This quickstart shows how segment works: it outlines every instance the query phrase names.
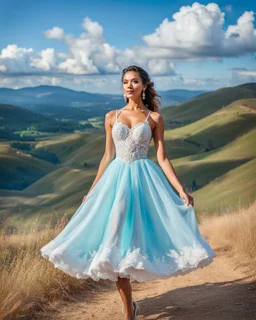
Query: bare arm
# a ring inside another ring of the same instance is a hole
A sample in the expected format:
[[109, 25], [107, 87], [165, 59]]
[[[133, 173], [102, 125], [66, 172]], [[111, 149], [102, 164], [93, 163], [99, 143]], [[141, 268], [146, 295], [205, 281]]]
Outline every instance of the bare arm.
[[155, 121], [155, 128], [153, 132], [153, 137], [156, 150], [157, 159], [160, 166], [166, 175], [171, 184], [172, 184], [179, 194], [181, 198], [185, 200], [187, 204], [192, 203], [193, 206], [193, 197], [186, 193], [183, 187], [179, 181], [172, 165], [167, 156], [165, 148], [164, 137], [164, 121], [162, 115], [154, 112], [154, 116], [153, 120]]
[[115, 149], [114, 142], [112, 136], [112, 129], [111, 120], [113, 116], [113, 110], [112, 110], [105, 115], [105, 128], [106, 136], [105, 151], [99, 165], [97, 174], [93, 183], [87, 194], [92, 190], [106, 169], [111, 161], [114, 159], [115, 155]]

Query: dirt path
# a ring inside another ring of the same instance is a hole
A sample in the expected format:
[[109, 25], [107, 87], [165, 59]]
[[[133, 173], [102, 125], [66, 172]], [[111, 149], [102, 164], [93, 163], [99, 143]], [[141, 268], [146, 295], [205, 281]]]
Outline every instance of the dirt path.
[[[205, 268], [196, 270], [186, 275], [182, 276], [172, 277], [166, 280], [156, 280], [143, 283], [132, 282], [133, 294], [133, 299], [137, 300], [140, 306], [140, 310], [138, 316], [139, 320], [159, 319], [164, 320], [170, 319], [217, 320], [235, 320], [256, 319], [256, 282], [251, 280], [240, 270], [235, 268], [228, 252], [223, 249], [213, 247], [217, 255], [212, 264]], [[70, 319], [75, 320], [123, 320], [125, 315], [121, 312], [122, 304], [121, 299], [114, 283], [110, 281], [100, 281], [103, 287], [94, 289], [88, 296], [88, 291], [82, 295], [74, 296], [75, 302], [59, 302], [55, 309], [59, 310], [45, 319], [66, 320]]]

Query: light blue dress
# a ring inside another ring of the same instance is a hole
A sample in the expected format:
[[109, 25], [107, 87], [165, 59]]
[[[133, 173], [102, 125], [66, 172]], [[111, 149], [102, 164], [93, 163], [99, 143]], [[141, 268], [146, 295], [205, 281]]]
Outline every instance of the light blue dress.
[[90, 278], [94, 280], [105, 279], [116, 281], [118, 277], [129, 278], [131, 282], [135, 280], [139, 282], [156, 279], [186, 274], [198, 268], [202, 268], [210, 264], [216, 255], [214, 251], [200, 233], [197, 222], [194, 207], [189, 205], [175, 193], [160, 166], [147, 157], [148, 150], [152, 136], [152, 132], [148, 120], [151, 110], [148, 114], [146, 119], [131, 128], [118, 120], [118, 111], [116, 111], [116, 120], [112, 129], [112, 135], [116, 150], [116, 156], [110, 163], [92, 190], [88, 193], [86, 201], [82, 203], [64, 228], [55, 238], [40, 249], [42, 256], [52, 262], [55, 267], [74, 277], [82, 279]]

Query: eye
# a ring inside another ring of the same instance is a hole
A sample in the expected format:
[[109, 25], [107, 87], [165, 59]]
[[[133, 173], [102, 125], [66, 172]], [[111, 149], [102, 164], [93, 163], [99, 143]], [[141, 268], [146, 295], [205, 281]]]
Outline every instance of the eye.
[[[138, 83], [138, 80], [133, 80], [133, 82]], [[124, 81], [123, 84], [126, 84], [127, 82], [128, 81]]]

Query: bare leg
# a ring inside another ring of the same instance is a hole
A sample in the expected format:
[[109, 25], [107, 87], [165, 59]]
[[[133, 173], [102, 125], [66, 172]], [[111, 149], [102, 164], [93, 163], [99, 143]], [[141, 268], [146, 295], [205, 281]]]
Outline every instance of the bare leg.
[[126, 315], [125, 320], [134, 320], [133, 312], [132, 295], [132, 289], [130, 281], [130, 279], [118, 277], [118, 281], [116, 281], [116, 285], [122, 300], [126, 311]]

